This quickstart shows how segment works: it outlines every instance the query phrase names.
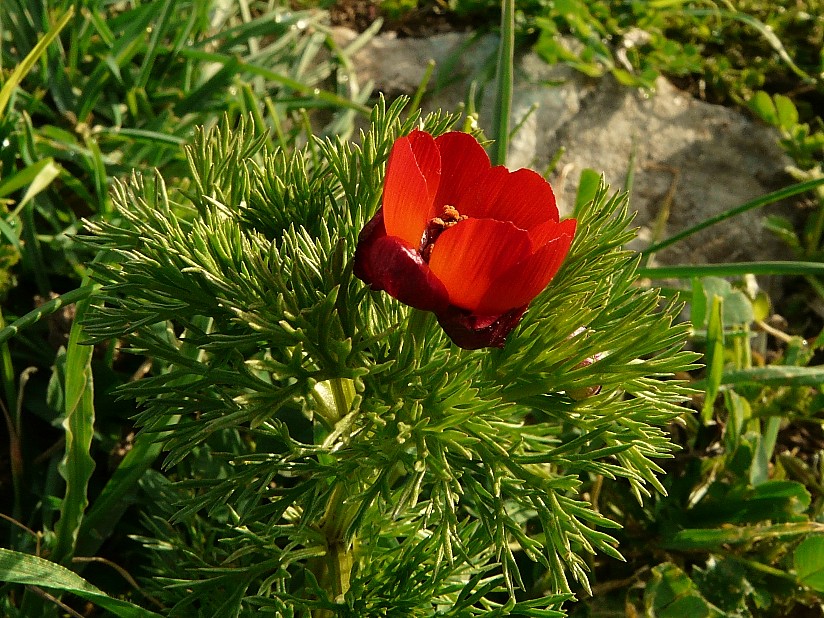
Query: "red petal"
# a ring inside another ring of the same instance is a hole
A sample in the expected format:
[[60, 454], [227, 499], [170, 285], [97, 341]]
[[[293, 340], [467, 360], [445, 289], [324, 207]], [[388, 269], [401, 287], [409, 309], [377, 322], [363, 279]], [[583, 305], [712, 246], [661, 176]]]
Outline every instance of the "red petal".
[[510, 173], [504, 166], [495, 166], [477, 176], [464, 194], [456, 199], [454, 205], [461, 214], [474, 218], [504, 220], [503, 216], [496, 212], [496, 206], [499, 196]]
[[528, 258], [532, 251], [532, 245], [527, 232], [519, 229], [510, 223], [486, 219], [467, 219], [445, 230], [435, 241], [429, 263], [431, 269], [449, 292], [450, 303], [468, 310], [477, 315], [497, 315], [524, 304], [500, 297], [490, 299], [488, 293], [493, 282], [520, 262]]
[[455, 344], [462, 348], [472, 350], [487, 347], [503, 347], [508, 335], [519, 322], [526, 308], [525, 306], [513, 309], [499, 316], [483, 319], [452, 306], [438, 315], [438, 321], [445, 332]]
[[[393, 145], [388, 162], [384, 187], [383, 204], [384, 217], [387, 234], [402, 239], [411, 246], [417, 248], [428, 221], [435, 215], [426, 174], [431, 174], [431, 182], [436, 188], [438, 183], [437, 177], [433, 172], [438, 155], [437, 148], [433, 139], [427, 133], [418, 132], [414, 137], [400, 137]], [[419, 165], [418, 156], [423, 164], [423, 170]]]
[[517, 306], [529, 304], [547, 285], [559, 269], [570, 248], [573, 238], [576, 220], [568, 219], [558, 226], [559, 236], [547, 242], [534, 253], [503, 272], [490, 284], [485, 295], [478, 303], [482, 306], [503, 306], [513, 303]]
[[530, 239], [531, 239], [534, 251], [558, 237], [564, 235], [574, 236], [577, 224], [576, 219], [567, 219], [561, 222], [547, 221], [529, 230]]
[[408, 137], [416, 160], [420, 170], [426, 180], [430, 204], [434, 203], [439, 188], [441, 175], [441, 158], [438, 147], [433, 137], [428, 133], [418, 130], [414, 130]]
[[443, 311], [448, 305], [448, 294], [446, 289], [423, 260], [418, 251], [410, 247], [399, 238], [387, 236], [382, 224], [382, 215], [380, 210], [361, 232], [354, 259], [354, 274], [377, 291], [383, 290], [407, 305], [426, 311]]
[[533, 170], [523, 169], [504, 174], [505, 168], [495, 167], [477, 181], [469, 196], [459, 209], [460, 213], [471, 217], [486, 218], [512, 222], [521, 229], [530, 229], [546, 221], [558, 221], [559, 215], [554, 194], [549, 183]]
[[457, 132], [449, 132], [438, 137], [435, 141], [440, 152], [441, 162], [441, 180], [435, 203], [436, 209], [439, 213], [444, 205], [459, 207], [460, 201], [467, 195], [469, 191], [490, 168], [490, 160], [483, 148], [475, 138], [467, 133]]

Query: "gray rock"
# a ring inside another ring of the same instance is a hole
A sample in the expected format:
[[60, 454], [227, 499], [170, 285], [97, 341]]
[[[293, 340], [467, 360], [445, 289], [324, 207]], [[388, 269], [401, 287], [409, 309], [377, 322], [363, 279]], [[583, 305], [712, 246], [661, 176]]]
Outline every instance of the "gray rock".
[[[608, 78], [600, 81], [596, 90], [584, 101], [581, 110], [550, 135], [556, 143], [567, 148], [557, 174], [550, 178], [565, 204], [573, 203], [580, 169], [588, 167], [603, 173], [612, 187], [623, 187], [632, 153], [635, 160], [630, 206], [638, 210], [638, 223], [642, 225], [637, 246], [646, 246], [657, 227], [656, 239], [661, 239], [790, 183], [783, 171], [790, 162], [779, 148], [773, 129], [755, 123], [736, 111], [696, 100], [662, 78], [657, 81], [655, 94], [650, 96], [621, 86]], [[736, 217], [683, 240], [656, 256], [663, 263], [704, 263], [788, 258], [786, 247], [761, 226], [764, 210], [756, 210]], [[541, 161], [537, 149], [533, 160]]]
[[[735, 110], [699, 101], [661, 77], [653, 94], [621, 86], [609, 77], [593, 80], [563, 65], [551, 66], [531, 52], [517, 58], [512, 127], [522, 123], [511, 142], [507, 160], [511, 168], [530, 167], [543, 172], [561, 146], [566, 151], [550, 177], [563, 213], [570, 212], [582, 168], [591, 168], [603, 174], [613, 189], [623, 188], [632, 158], [635, 164], [630, 206], [639, 212], [636, 221], [641, 227], [636, 248], [646, 246], [654, 235], [659, 240], [792, 182], [782, 172], [790, 162], [777, 145], [777, 134], [770, 128], [754, 122]], [[376, 36], [353, 59], [361, 81], [374, 80], [375, 88], [391, 97], [416, 91], [431, 58], [437, 62], [434, 95], [425, 100], [424, 109], [456, 109], [466, 98], [473, 80], [482, 87], [478, 92], [481, 127], [488, 127], [494, 105], [494, 67], [497, 42], [494, 36], [476, 37], [459, 33], [448, 33], [425, 39], [398, 39], [391, 35]], [[762, 228], [763, 208], [712, 227], [677, 244], [655, 256], [660, 263], [698, 263], [789, 258], [785, 247]], [[336, 34], [343, 43], [355, 36], [341, 31]]]

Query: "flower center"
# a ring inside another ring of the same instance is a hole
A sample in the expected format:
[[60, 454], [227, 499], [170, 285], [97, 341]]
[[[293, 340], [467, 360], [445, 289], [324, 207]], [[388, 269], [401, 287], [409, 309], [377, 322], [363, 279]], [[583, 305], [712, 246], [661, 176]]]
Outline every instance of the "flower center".
[[444, 205], [441, 215], [430, 220], [422, 236], [420, 250], [423, 260], [428, 263], [436, 240], [443, 231], [468, 218], [466, 215], [461, 215], [455, 207], [451, 205]]

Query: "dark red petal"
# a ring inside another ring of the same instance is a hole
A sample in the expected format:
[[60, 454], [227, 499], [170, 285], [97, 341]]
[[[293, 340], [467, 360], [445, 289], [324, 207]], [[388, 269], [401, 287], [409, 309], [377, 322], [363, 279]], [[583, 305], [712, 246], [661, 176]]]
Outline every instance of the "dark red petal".
[[462, 348], [472, 350], [487, 347], [503, 347], [507, 337], [519, 322], [527, 306], [518, 307], [498, 316], [480, 317], [453, 306], [437, 315], [440, 324], [444, 331], [456, 345]]
[[383, 209], [379, 208], [375, 215], [372, 218], [364, 227], [359, 234], [358, 241], [354, 257], [353, 272], [356, 277], [370, 285], [374, 278], [371, 266], [371, 255], [372, 247], [377, 240], [386, 236], [383, 214]]
[[554, 194], [550, 185], [545, 179], [532, 170], [522, 169], [508, 173], [502, 173], [506, 168], [495, 167], [478, 179], [466, 200], [459, 207], [459, 211], [467, 216], [479, 218], [489, 218], [511, 222], [521, 229], [530, 229], [546, 221], [558, 221], [559, 215]]
[[435, 206], [438, 214], [444, 205], [450, 205], [459, 207], [459, 200], [467, 194], [470, 188], [478, 182], [482, 175], [490, 169], [490, 160], [483, 148], [476, 139], [467, 133], [457, 132], [450, 132], [437, 137], [435, 141], [440, 152], [441, 164], [441, 173], [440, 186], [435, 201]]
[[[394, 143], [389, 157], [384, 185], [383, 204], [385, 226], [388, 235], [400, 238], [413, 247], [418, 247], [427, 223], [435, 214], [428, 183], [425, 173], [432, 174], [432, 183], [438, 183], [433, 170], [438, 154], [434, 140], [426, 133], [419, 132], [413, 137], [401, 137]], [[418, 155], [423, 163], [425, 172], [418, 165]]]
[[529, 256], [498, 275], [488, 288], [485, 296], [480, 300], [479, 305], [483, 307], [493, 306], [502, 299], [506, 299], [506, 304], [514, 302], [517, 306], [529, 304], [547, 285], [557, 272], [568, 252], [574, 236], [575, 220], [569, 219], [558, 225], [558, 235]]
[[448, 294], [445, 287], [432, 272], [416, 250], [405, 244], [403, 240], [387, 235], [383, 226], [382, 215], [380, 210], [361, 233], [354, 258], [354, 274], [377, 291], [384, 290], [393, 297], [410, 306], [427, 311], [443, 311], [448, 305]]
[[532, 247], [528, 232], [517, 228], [510, 223], [486, 219], [467, 219], [445, 230], [435, 241], [429, 262], [429, 266], [448, 291], [450, 303], [468, 310], [477, 315], [497, 315], [524, 304], [505, 297], [496, 297], [488, 293], [493, 282], [506, 272], [511, 272], [513, 267], [530, 256]]

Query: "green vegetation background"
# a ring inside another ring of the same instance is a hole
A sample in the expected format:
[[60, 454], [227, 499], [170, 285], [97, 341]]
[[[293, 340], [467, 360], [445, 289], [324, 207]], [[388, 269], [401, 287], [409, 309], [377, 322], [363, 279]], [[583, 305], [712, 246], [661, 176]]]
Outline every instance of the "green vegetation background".
[[[169, 481], [186, 477], [192, 469], [162, 468], [159, 445], [134, 442], [135, 401], [115, 399], [114, 389], [137, 381], [158, 368], [140, 355], [122, 355], [115, 340], [82, 347], [72, 326], [98, 288], [87, 277], [97, 249], [78, 240], [84, 218], [98, 225], [121, 223], [112, 195], [113, 181], [157, 169], [171, 191], [196, 195], [184, 146], [195, 144], [198, 128], [248, 119], [248, 131], [269, 148], [292, 152], [316, 137], [355, 138], [355, 123], [365, 119], [377, 97], [352, 71], [350, 56], [378, 28], [377, 22], [347, 49], [338, 47], [329, 33], [330, 14], [383, 16], [393, 28], [424, 31], [440, 23], [500, 32], [501, 6], [485, 1], [355, 3], [300, 3], [281, 7], [241, 1], [222, 3], [151, 0], [127, 3], [4, 0], [0, 6], [0, 317], [0, 397], [5, 424], [0, 453], [0, 533], [7, 550], [0, 561], [5, 582], [0, 612], [10, 616], [66, 611], [95, 615], [78, 597], [120, 616], [180, 603], [170, 583], [178, 574], [158, 568], [157, 553], [172, 549], [203, 554], [203, 565], [215, 563], [223, 550], [195, 512], [177, 532], [163, 527], [175, 510]], [[821, 274], [824, 201], [821, 184], [824, 137], [820, 111], [824, 105], [824, 6], [819, 2], [602, 2], [575, 0], [518, 1], [513, 21], [516, 45], [533, 48], [549, 62], [565, 62], [590, 76], [616, 79], [629, 88], [651, 88], [660, 73], [707, 101], [735, 106], [771, 125], [794, 164], [795, 186], [724, 216], [801, 193], [801, 224], [772, 216], [764, 222], [787, 243], [792, 260], [783, 265], [718, 266], [715, 278], [685, 264], [665, 293], [689, 303], [693, 347], [705, 352], [707, 369], [687, 375], [697, 392], [693, 411], [670, 429], [681, 452], [661, 463], [665, 493], [637, 502], [632, 484], [601, 474], [582, 475], [578, 496], [624, 528], [613, 532], [626, 563], [604, 555], [591, 559], [592, 593], [575, 587], [580, 601], [563, 605], [571, 615], [734, 616], [820, 615], [824, 589], [822, 381], [819, 353], [824, 341], [819, 306], [824, 298]], [[785, 295], [779, 308], [747, 285], [746, 273], [785, 273]], [[217, 454], [238, 448], [229, 432], [196, 454], [196, 474], [222, 473]], [[526, 588], [536, 595], [546, 584], [546, 574], [522, 565]], [[597, 194], [597, 177], [584, 175], [580, 202]], [[45, 570], [37, 555], [73, 571]], [[55, 609], [62, 590], [68, 609]], [[783, 325], [769, 318], [777, 312], [788, 320]]]

